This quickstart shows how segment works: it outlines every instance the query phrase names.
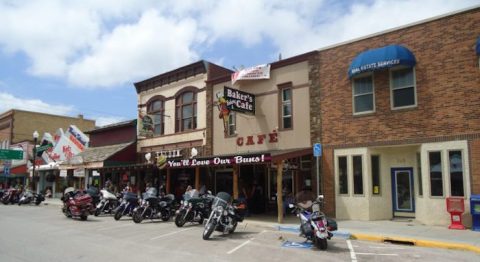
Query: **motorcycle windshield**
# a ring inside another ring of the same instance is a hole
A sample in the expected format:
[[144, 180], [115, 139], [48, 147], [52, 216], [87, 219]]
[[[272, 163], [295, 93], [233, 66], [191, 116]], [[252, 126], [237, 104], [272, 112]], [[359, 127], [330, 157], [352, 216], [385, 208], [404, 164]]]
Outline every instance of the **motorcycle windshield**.
[[86, 193], [90, 195], [91, 196], [95, 196], [99, 194], [99, 192], [98, 188], [91, 186], [86, 190]]
[[137, 198], [137, 194], [136, 194], [132, 192], [126, 192], [123, 194], [123, 198], [126, 200], [138, 199]]
[[229, 205], [228, 204], [232, 202], [232, 198], [229, 193], [223, 192], [218, 192], [212, 204], [213, 207], [221, 206], [224, 208], [225, 208]]

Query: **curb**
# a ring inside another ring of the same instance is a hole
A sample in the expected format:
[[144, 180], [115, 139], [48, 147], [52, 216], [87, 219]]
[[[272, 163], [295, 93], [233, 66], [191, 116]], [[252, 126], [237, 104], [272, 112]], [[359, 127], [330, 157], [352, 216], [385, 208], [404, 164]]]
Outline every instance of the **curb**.
[[480, 254], [480, 248], [473, 245], [448, 242], [437, 241], [416, 239], [409, 238], [395, 237], [388, 237], [376, 235], [363, 234], [359, 233], [360, 234], [351, 234], [351, 239], [378, 242], [387, 242], [404, 244], [408, 244], [422, 247], [439, 248], [455, 250], [476, 252]]

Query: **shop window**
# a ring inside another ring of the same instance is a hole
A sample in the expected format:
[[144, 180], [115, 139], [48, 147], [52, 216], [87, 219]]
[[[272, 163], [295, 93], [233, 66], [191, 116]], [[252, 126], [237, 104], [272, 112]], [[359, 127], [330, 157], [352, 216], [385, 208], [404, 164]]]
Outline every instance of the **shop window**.
[[449, 166], [450, 178], [451, 196], [464, 196], [464, 188], [463, 169], [463, 165], [462, 152], [460, 151], [450, 151], [448, 152], [449, 158]]
[[175, 132], [181, 132], [189, 130], [196, 129], [197, 123], [197, 106], [196, 93], [192, 91], [186, 91], [177, 96], [176, 101], [176, 115]]
[[281, 94], [282, 92], [282, 129], [288, 129], [292, 128], [292, 89], [290, 88], [283, 88]]
[[414, 70], [413, 68], [401, 68], [403, 69], [391, 70], [391, 98], [392, 108], [395, 109], [416, 106], [416, 90]]
[[372, 185], [372, 191], [374, 195], [379, 195], [380, 193], [380, 156], [376, 155], [372, 155], [371, 158], [371, 165]]
[[443, 196], [443, 184], [442, 169], [442, 165], [441, 152], [440, 151], [437, 151], [433, 152], [429, 152], [429, 158], [430, 180], [430, 186], [431, 196]]
[[312, 158], [310, 154], [309, 156], [305, 156], [301, 157], [300, 162], [300, 166], [301, 170], [311, 170], [312, 166]]
[[162, 100], [154, 100], [151, 102], [149, 102], [148, 109], [148, 114], [153, 116], [154, 134], [157, 135], [163, 135], [164, 133], [164, 103], [166, 103]]
[[338, 157], [338, 165], [339, 185], [339, 193], [342, 194], [348, 194], [348, 182], [347, 163], [347, 157], [345, 156], [340, 156], [342, 157]]
[[236, 133], [236, 116], [235, 112], [230, 112], [229, 116], [228, 117], [228, 136], [234, 136]]
[[418, 194], [419, 196], [423, 196], [423, 187], [422, 180], [421, 163], [421, 155], [418, 151], [416, 154], [417, 169], [418, 187]]
[[354, 194], [363, 194], [363, 181], [362, 162], [362, 156], [353, 156], [353, 186]]
[[374, 94], [373, 77], [368, 75], [367, 77], [355, 78], [353, 81], [353, 100], [354, 114], [358, 114], [365, 113], [374, 112], [375, 108], [374, 107]]

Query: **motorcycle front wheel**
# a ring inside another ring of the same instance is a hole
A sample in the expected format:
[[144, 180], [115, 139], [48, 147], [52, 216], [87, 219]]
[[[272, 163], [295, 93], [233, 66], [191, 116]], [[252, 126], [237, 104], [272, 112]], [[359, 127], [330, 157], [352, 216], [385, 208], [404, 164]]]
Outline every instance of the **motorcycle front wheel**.
[[167, 211], [162, 212], [161, 216], [161, 220], [164, 221], [168, 221], [170, 218], [170, 211], [167, 210]]
[[136, 223], [141, 223], [143, 220], [143, 215], [142, 217], [143, 209], [144, 208], [140, 208], [136, 210], [133, 214], [133, 221]]
[[327, 239], [325, 238], [321, 238], [315, 237], [315, 244], [318, 249], [322, 250], [326, 250], [328, 246]]
[[231, 234], [234, 233], [234, 232], [236, 229], [238, 222], [235, 220], [233, 220], [232, 225], [233, 223], [233, 227], [228, 231], [230, 235]]
[[211, 220], [205, 227], [204, 231], [203, 232], [203, 240], [208, 240], [213, 232], [215, 228], [215, 222]]
[[182, 226], [186, 223], [185, 214], [185, 212], [187, 211], [183, 210], [181, 211], [176, 215], [175, 220], [175, 225], [178, 227], [184, 227]]
[[120, 209], [116, 210], [114, 217], [114, 219], [118, 221], [123, 215], [124, 208], [123, 210], [123, 208], [118, 208]]
[[99, 216], [101, 212], [101, 208], [96, 208], [95, 213], [94, 211], [94, 216]]

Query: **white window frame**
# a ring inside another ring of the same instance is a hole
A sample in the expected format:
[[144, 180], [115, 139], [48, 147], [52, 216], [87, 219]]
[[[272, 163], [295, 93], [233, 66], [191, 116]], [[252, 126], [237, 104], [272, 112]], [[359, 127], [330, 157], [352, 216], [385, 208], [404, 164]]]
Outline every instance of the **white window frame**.
[[[390, 94], [390, 100], [391, 110], [399, 110], [409, 108], [414, 108], [418, 106], [417, 96], [416, 79], [416, 72], [415, 67], [410, 68], [413, 72], [413, 80], [414, 100], [414, 104], [412, 105], [398, 107], [394, 107], [394, 99], [393, 76], [393, 72], [399, 70], [408, 69], [408, 67], [396, 67], [389, 70]], [[411, 86], [405, 86], [403, 87], [398, 87], [394, 90], [404, 89], [407, 88], [411, 88]]]
[[[281, 101], [282, 101], [281, 105], [281, 109], [282, 129], [292, 129], [293, 127], [293, 105], [292, 101], [293, 97], [293, 91], [291, 87], [286, 87], [281, 89]], [[285, 115], [284, 112], [283, 107], [286, 105], [288, 105], [290, 109], [290, 115]], [[288, 100], [285, 99], [284, 95], [284, 91], [286, 91], [287, 89], [290, 93], [290, 99]], [[285, 119], [288, 118], [290, 119], [290, 127], [285, 127]]]
[[[228, 118], [227, 135], [230, 136], [235, 136], [236, 134], [236, 113], [232, 111], [231, 111]], [[230, 132], [230, 127], [233, 127], [233, 133]]]
[[448, 182], [447, 180], [448, 190], [448, 195], [452, 197], [452, 190], [451, 177], [450, 158], [449, 153], [452, 151], [459, 151], [461, 152], [462, 162], [462, 171], [463, 191], [464, 196], [457, 196], [466, 198], [467, 197], [466, 193], [467, 191], [466, 185], [465, 166], [465, 153], [463, 149], [447, 149], [446, 152], [447, 164], [446, 162], [447, 167], [447, 171], [446, 178], [448, 175]]
[[[448, 189], [448, 185], [446, 179], [446, 175], [444, 171], [445, 159], [445, 150], [439, 149], [431, 149], [433, 150], [428, 150], [426, 151], [427, 157], [427, 161], [428, 179], [429, 189], [428, 196], [433, 199], [440, 199], [444, 198], [449, 194], [445, 191]], [[431, 171], [430, 166], [431, 168], [430, 157], [430, 153], [432, 153], [433, 152], [439, 152], [440, 154], [440, 163], [442, 183], [442, 195], [440, 196], [434, 196], [432, 195], [431, 176]]]
[[[361, 115], [374, 113], [376, 111], [375, 100], [375, 81], [373, 73], [367, 73], [359, 75], [352, 79], [352, 109], [353, 115]], [[355, 112], [355, 97], [358, 96], [366, 95], [368, 94], [355, 95], [355, 80], [358, 79], [362, 78], [366, 78], [369, 77], [372, 79], [372, 97], [373, 109], [369, 111]]]

